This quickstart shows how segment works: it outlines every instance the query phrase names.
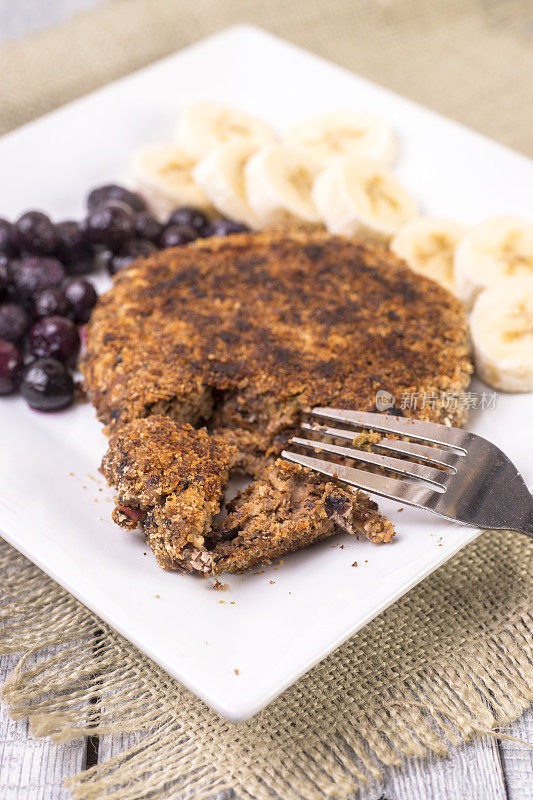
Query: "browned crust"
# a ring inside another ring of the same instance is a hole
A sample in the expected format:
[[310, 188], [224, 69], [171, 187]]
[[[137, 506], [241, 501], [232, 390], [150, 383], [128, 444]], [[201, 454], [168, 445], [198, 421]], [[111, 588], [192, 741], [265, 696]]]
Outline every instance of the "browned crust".
[[[322, 233], [290, 234], [272, 232], [211, 239], [154, 255], [118, 275], [114, 287], [99, 302], [87, 330], [87, 350], [83, 363], [86, 387], [102, 421], [111, 428], [167, 407], [173, 409], [174, 418], [194, 424], [209, 415], [215, 396], [214, 426], [252, 433], [257, 443], [253, 456], [278, 453], [284, 442], [283, 432], [292, 429], [303, 409], [319, 404], [373, 411], [377, 389], [387, 390], [399, 400], [403, 393], [436, 394], [461, 392], [468, 384], [472, 369], [467, 346], [467, 323], [460, 303], [439, 285], [413, 272], [390, 252], [375, 246]], [[460, 424], [465, 413], [460, 409], [448, 411], [439, 405], [405, 413]]]

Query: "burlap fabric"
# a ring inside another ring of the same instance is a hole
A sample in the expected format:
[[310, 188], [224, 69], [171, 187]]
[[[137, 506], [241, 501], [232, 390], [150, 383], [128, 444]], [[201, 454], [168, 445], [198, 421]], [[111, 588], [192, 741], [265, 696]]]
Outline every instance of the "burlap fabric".
[[[141, 730], [139, 745], [69, 781], [75, 798], [82, 800], [175, 800], [179, 797], [208, 798], [231, 786], [240, 800], [320, 800], [324, 797], [345, 800], [366, 779], [379, 777], [382, 767], [401, 763], [404, 757], [422, 756], [430, 751], [444, 755], [448, 744], [488, 732], [520, 715], [532, 698], [533, 622], [531, 611], [532, 543], [516, 533], [486, 533], [305, 676], [253, 720], [237, 725], [221, 719], [9, 546], [0, 546], [2, 645], [2, 651], [25, 653], [2, 692], [14, 718], [29, 718], [32, 732], [62, 741], [89, 734]], [[53, 647], [44, 658], [40, 650]]]
[[530, 0], [326, 0], [115, 0], [78, 17], [67, 25], [3, 47], [0, 52], [0, 132], [5, 131], [217, 30], [237, 22], [251, 22], [295, 42], [526, 153], [533, 156], [533, 105], [531, 101], [533, 65], [533, 5]]
[[[345, 798], [366, 779], [378, 776], [382, 768], [431, 751], [444, 755], [447, 744], [492, 731], [521, 714], [533, 697], [532, 544], [518, 534], [488, 532], [340, 648], [251, 721], [237, 726], [221, 719], [5, 543], [0, 546], [2, 651], [24, 654], [4, 688], [4, 698], [15, 718], [29, 717], [33, 732], [61, 741], [93, 733], [140, 731], [140, 745], [71, 780], [74, 797], [131, 800], [210, 796], [232, 786], [239, 798]], [[115, 0], [59, 28], [0, 49], [0, 126], [4, 131], [235, 21], [252, 21], [533, 155], [531, 4], [526, 0], [443, 0], [439, 3], [420, 0], [330, 0], [269, 0], [268, 4], [249, 0]]]

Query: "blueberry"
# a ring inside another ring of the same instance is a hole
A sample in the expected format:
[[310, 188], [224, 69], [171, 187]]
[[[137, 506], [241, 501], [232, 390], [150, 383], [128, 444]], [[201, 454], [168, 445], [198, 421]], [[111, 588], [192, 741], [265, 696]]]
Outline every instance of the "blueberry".
[[85, 233], [82, 226], [79, 222], [71, 220], [67, 220], [57, 223], [56, 228], [58, 240], [57, 254], [64, 265], [69, 274], [80, 274], [89, 272], [93, 270], [95, 265], [95, 256], [93, 247], [86, 240]]
[[211, 223], [206, 234], [208, 236], [225, 236], [238, 233], [250, 232], [250, 228], [244, 224], [233, 220], [225, 219], [219, 219]]
[[379, 409], [376, 409], [382, 413], [401, 417], [405, 416], [403, 411], [400, 407], [392, 406], [384, 410], [384, 412]]
[[24, 372], [21, 387], [21, 393], [32, 409], [43, 411], [55, 411], [63, 409], [72, 403], [74, 395], [74, 382], [69, 372], [63, 364], [51, 357], [34, 361]]
[[86, 245], [86, 240], [84, 231], [82, 226], [78, 221], [72, 220], [64, 220], [56, 223], [56, 228], [58, 239], [58, 251], [63, 251], [67, 253], [72, 250], [77, 251], [82, 250]]
[[196, 208], [188, 206], [184, 206], [175, 210], [170, 216], [167, 223], [167, 227], [174, 225], [186, 226], [194, 229], [199, 236], [203, 236], [209, 224], [208, 218], [203, 212]]
[[55, 227], [47, 215], [38, 211], [28, 211], [19, 218], [15, 224], [15, 240], [17, 245], [20, 250], [41, 255], [48, 255], [55, 252], [57, 245], [57, 236]]
[[3, 218], [0, 218], [0, 254], [4, 254], [8, 256], [12, 256], [16, 253], [15, 234], [14, 226], [10, 222]]
[[63, 289], [58, 287], [53, 287], [44, 290], [37, 295], [34, 302], [34, 311], [36, 317], [45, 317], [52, 316], [73, 317], [73, 308]]
[[26, 302], [37, 296], [44, 289], [61, 286], [65, 278], [65, 271], [62, 265], [57, 259], [50, 257], [25, 256], [12, 269], [12, 278], [17, 298], [22, 302]]
[[89, 193], [87, 200], [87, 207], [90, 212], [98, 206], [110, 200], [117, 200], [130, 206], [133, 211], [138, 212], [142, 212], [146, 211], [146, 204], [143, 198], [137, 193], [131, 191], [119, 185], [114, 184], [110, 184], [95, 188]]
[[121, 201], [110, 200], [98, 206], [88, 214], [85, 224], [85, 229], [88, 239], [92, 244], [103, 245], [111, 249], [118, 249], [129, 239], [135, 238], [135, 215], [131, 208]]
[[191, 227], [182, 225], [171, 225], [165, 229], [160, 241], [160, 245], [162, 249], [188, 244], [198, 238], [198, 232]]
[[89, 281], [79, 278], [69, 281], [64, 290], [66, 298], [69, 302], [73, 310], [73, 320], [79, 324], [85, 324], [89, 319], [92, 311], [97, 301], [97, 295], [93, 286]]
[[74, 364], [80, 348], [80, 339], [78, 331], [75, 325], [71, 320], [58, 316], [50, 316], [38, 320], [32, 327], [29, 333], [27, 341], [30, 353], [38, 358], [52, 358], [65, 363]]
[[16, 390], [19, 383], [23, 362], [22, 356], [19, 349], [10, 341], [0, 339], [0, 395], [4, 395], [9, 394]]
[[11, 260], [4, 254], [0, 253], [0, 298], [8, 295], [11, 289], [12, 275]]
[[403, 417], [404, 415], [403, 410], [399, 407], [394, 407], [390, 409], [388, 409], [388, 413], [396, 416]]
[[145, 239], [157, 244], [158, 244], [163, 231], [163, 225], [149, 213], [142, 212], [137, 215], [136, 220], [136, 236], [141, 239]]
[[126, 243], [118, 252], [112, 256], [109, 266], [109, 271], [112, 275], [124, 269], [139, 258], [148, 256], [157, 250], [154, 244], [146, 240], [136, 239], [132, 239]]
[[21, 342], [25, 335], [30, 325], [31, 320], [26, 310], [20, 305], [13, 303], [6, 303], [0, 306], [0, 338], [17, 344]]

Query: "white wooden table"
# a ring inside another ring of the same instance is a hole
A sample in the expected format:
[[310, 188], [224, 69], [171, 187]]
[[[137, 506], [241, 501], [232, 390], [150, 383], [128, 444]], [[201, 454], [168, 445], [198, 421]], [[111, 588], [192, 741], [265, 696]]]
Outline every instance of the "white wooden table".
[[[522, 744], [488, 737], [453, 749], [446, 760], [433, 757], [421, 761], [411, 760], [401, 768], [389, 769], [383, 782], [365, 788], [360, 795], [361, 800], [533, 800], [533, 751]], [[92, 764], [100, 762], [128, 747], [135, 740], [135, 736], [105, 736], [96, 741], [83, 740], [63, 745], [55, 745], [44, 739], [36, 739], [29, 735], [26, 722], [11, 722], [4, 707], [0, 711], [0, 800], [68, 800], [69, 794], [62, 784], [65, 779]], [[74, 12], [98, 4], [101, 0], [0, 0], [0, 40], [17, 37], [64, 20]], [[504, 730], [506, 734], [533, 742], [533, 709], [522, 718]], [[17, 662], [13, 655], [0, 658], [0, 683]]]
[[[409, 760], [403, 767], [390, 769], [382, 783], [369, 785], [359, 795], [360, 800], [533, 800], [533, 751], [523, 744], [487, 737], [480, 740], [454, 748], [446, 759], [433, 757], [422, 760]], [[104, 736], [97, 741], [82, 740], [62, 745], [51, 744], [47, 739], [36, 739], [29, 734], [27, 723], [10, 721], [5, 708], [0, 708], [0, 800], [67, 800], [70, 796], [62, 784], [66, 778], [123, 750], [135, 741], [135, 734]], [[504, 729], [504, 733], [518, 738], [533, 740], [533, 708], [521, 719]], [[6, 656], [0, 662], [0, 682], [16, 662], [15, 656]], [[181, 800], [176, 794], [174, 800]]]

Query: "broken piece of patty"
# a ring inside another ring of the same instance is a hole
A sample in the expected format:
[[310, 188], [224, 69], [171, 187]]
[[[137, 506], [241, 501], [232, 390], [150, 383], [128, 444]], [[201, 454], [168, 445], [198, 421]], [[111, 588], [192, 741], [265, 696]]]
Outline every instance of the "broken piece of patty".
[[362, 535], [376, 542], [389, 542], [394, 534], [393, 525], [380, 514], [375, 503], [362, 493], [342, 488], [295, 464], [278, 460], [266, 469], [262, 478], [254, 481], [229, 504], [227, 519], [220, 521], [214, 519], [220, 508], [235, 452], [217, 437], [162, 416], [153, 416], [129, 423], [111, 438], [102, 466], [106, 478], [118, 491], [118, 500], [113, 517], [118, 524], [131, 529], [140, 525], [160, 565], [165, 568], [205, 574], [242, 571], [253, 565], [267, 562], [340, 532]]
[[264, 477], [254, 481], [228, 505], [228, 517], [214, 529], [213, 572], [240, 572], [256, 564], [270, 561], [341, 532], [364, 536], [375, 542], [389, 542], [395, 533], [392, 523], [380, 514], [376, 503], [363, 493], [342, 488], [301, 466], [279, 459], [265, 470]]
[[118, 500], [112, 517], [119, 525], [131, 529], [141, 526], [146, 534], [147, 541], [162, 568], [204, 571], [202, 559], [205, 536], [210, 532], [213, 516], [219, 512], [234, 450], [203, 430], [196, 430], [187, 424], [181, 425], [164, 416], [152, 416], [145, 419], [133, 421], [112, 437], [102, 463], [102, 470], [108, 482], [118, 490]]

